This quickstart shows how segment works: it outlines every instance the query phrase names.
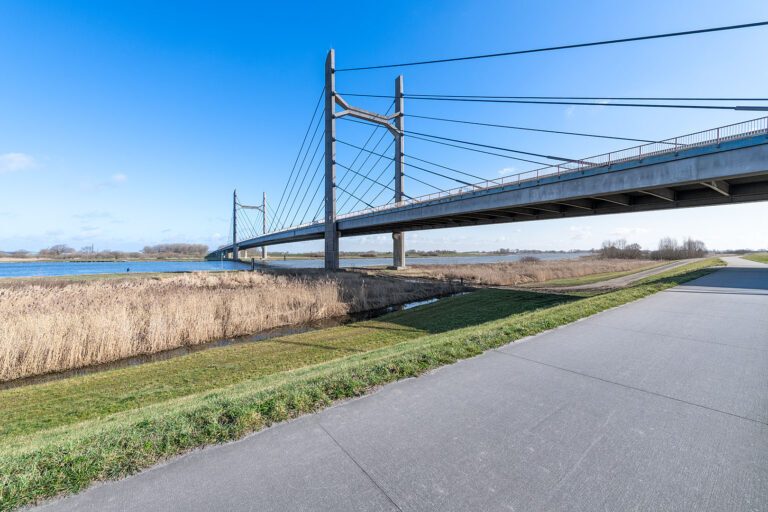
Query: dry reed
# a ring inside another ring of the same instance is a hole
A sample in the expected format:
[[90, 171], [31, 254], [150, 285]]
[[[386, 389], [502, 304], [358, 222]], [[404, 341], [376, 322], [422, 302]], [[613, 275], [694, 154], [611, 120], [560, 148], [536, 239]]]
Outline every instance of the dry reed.
[[442, 283], [415, 283], [402, 280], [365, 277], [351, 273], [326, 274], [314, 273], [308, 277], [247, 272], [230, 273], [197, 273], [168, 277], [136, 277], [128, 279], [63, 282], [54, 280], [37, 283], [4, 284], [0, 289], [0, 381], [82, 367], [219, 339], [249, 334], [278, 326], [302, 323], [424, 298], [449, 292], [449, 285]]
[[654, 263], [644, 260], [605, 259], [582, 258], [574, 260], [558, 260], [531, 262], [518, 261], [483, 264], [439, 265], [416, 265], [410, 271], [410, 275], [442, 279], [457, 280], [462, 279], [466, 282], [489, 285], [500, 285], [513, 286], [531, 283], [539, 283], [557, 279], [574, 278], [597, 274], [634, 270]]

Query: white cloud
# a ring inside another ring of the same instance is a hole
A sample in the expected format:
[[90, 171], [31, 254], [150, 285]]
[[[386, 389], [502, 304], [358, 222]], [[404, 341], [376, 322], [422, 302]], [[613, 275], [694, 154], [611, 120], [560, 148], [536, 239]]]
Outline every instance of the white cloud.
[[26, 153], [12, 153], [0, 154], [0, 174], [7, 172], [11, 172], [27, 170], [35, 167], [36, 163], [35, 159]]
[[503, 176], [509, 175], [517, 172], [517, 169], [513, 167], [505, 167], [503, 168], [498, 170], [497, 173], [498, 175]]
[[116, 174], [115, 174], [111, 177], [111, 181], [116, 184], [118, 184], [126, 182], [128, 178], [125, 174], [120, 173]]

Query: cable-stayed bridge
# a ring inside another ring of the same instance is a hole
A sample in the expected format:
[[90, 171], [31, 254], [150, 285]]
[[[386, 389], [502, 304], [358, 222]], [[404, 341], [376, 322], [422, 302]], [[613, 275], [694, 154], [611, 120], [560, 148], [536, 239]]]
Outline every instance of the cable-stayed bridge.
[[[233, 200], [231, 242], [210, 253], [207, 258], [242, 257], [242, 251], [265, 247], [269, 245], [325, 239], [325, 268], [334, 269], [339, 266], [339, 237], [387, 233], [393, 234], [393, 266], [405, 266], [405, 232], [419, 230], [737, 203], [768, 200], [768, 116], [661, 140], [650, 140], [591, 133], [580, 133], [405, 113], [405, 101], [430, 102], [495, 103], [601, 106], [606, 107], [768, 111], [768, 106], [723, 104], [736, 101], [763, 102], [768, 98], [614, 98], [589, 97], [405, 95], [402, 76], [396, 77], [393, 95], [349, 94], [337, 92], [335, 81], [339, 72], [502, 56], [517, 52], [363, 68], [336, 69], [333, 49], [326, 59], [326, 81], [280, 200], [274, 210], [264, 195], [260, 206], [249, 206]], [[571, 158], [405, 129], [408, 117], [440, 123], [636, 142], [632, 147], [584, 158]], [[531, 169], [490, 180], [452, 165], [438, 163], [405, 151], [405, 140], [416, 140], [447, 148], [522, 162]], [[371, 125], [374, 129], [365, 142], [356, 144], [336, 137], [336, 124], [338, 120]], [[382, 114], [355, 107], [347, 98], [374, 97], [391, 100], [390, 109]], [[406, 194], [405, 177], [436, 192], [413, 196]], [[358, 153], [349, 165], [337, 161], [337, 144]], [[736, 29], [768, 24], [756, 24], [645, 37], [675, 37], [694, 33]], [[581, 45], [614, 44], [644, 38], [632, 38]], [[261, 218], [261, 228], [247, 214], [255, 210]], [[435, 181], [456, 183], [456, 187], [437, 186]], [[383, 132], [377, 143], [373, 139], [379, 128]], [[551, 51], [563, 48], [557, 47], [526, 51]], [[387, 138], [390, 144], [378, 149]], [[376, 204], [382, 196], [388, 202]]]

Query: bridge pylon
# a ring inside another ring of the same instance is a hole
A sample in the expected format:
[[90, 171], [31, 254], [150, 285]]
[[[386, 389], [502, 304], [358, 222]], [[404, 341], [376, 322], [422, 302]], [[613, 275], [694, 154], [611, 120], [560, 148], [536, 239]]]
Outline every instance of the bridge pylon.
[[232, 260], [237, 260], [239, 256], [239, 248], [237, 238], [237, 193], [236, 188], [233, 192], [233, 196], [232, 225], [233, 229], [232, 234], [233, 239], [232, 250]]
[[[325, 234], [325, 268], [329, 270], [339, 269], [339, 237], [336, 216], [336, 170], [335, 153], [336, 130], [335, 123], [336, 119], [346, 116], [354, 117], [375, 124], [383, 126], [395, 137], [395, 203], [401, 203], [405, 195], [403, 191], [404, 140], [403, 119], [404, 96], [403, 91], [403, 76], [398, 76], [395, 82], [396, 110], [392, 115], [383, 115], [352, 106], [335, 91], [335, 51], [330, 49], [327, 56], [325, 67]], [[402, 268], [405, 264], [405, 249], [404, 234], [399, 231], [393, 233], [393, 267]], [[344, 109], [337, 112], [336, 105]]]

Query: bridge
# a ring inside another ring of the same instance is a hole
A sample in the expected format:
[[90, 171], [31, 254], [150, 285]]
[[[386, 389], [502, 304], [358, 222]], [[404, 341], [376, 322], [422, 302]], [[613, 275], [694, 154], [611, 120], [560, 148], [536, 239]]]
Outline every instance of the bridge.
[[[334, 50], [328, 51], [325, 86], [317, 105], [325, 105], [302, 161], [304, 166], [321, 122], [325, 126], [301, 182], [297, 173], [289, 195], [302, 190], [321, 143], [325, 147], [316, 169], [321, 204], [315, 217], [308, 222], [267, 223], [270, 208], [264, 195], [261, 206], [242, 205], [234, 196], [231, 242], [208, 254], [208, 259], [240, 258], [247, 249], [261, 248], [263, 258], [269, 245], [325, 239], [325, 269], [339, 268], [339, 237], [391, 233], [393, 238], [393, 267], [405, 267], [405, 232], [420, 230], [539, 220], [762, 201], [768, 199], [768, 116], [661, 140], [648, 140], [547, 130], [414, 115], [410, 117], [504, 128], [644, 142], [622, 150], [577, 159], [542, 154], [405, 130], [405, 98], [422, 101], [480, 101], [504, 103], [597, 105], [595, 98], [405, 95], [402, 75], [395, 80], [394, 96], [338, 93], [335, 83], [337, 73], [365, 68], [336, 69]], [[410, 138], [540, 165], [528, 171], [487, 180], [458, 169], [404, 153], [406, 138]], [[336, 138], [336, 124], [339, 119], [385, 129], [392, 137], [393, 157], [367, 147], [371, 137], [361, 147]], [[392, 179], [382, 183], [381, 176], [370, 177], [375, 165], [366, 172], [336, 162], [336, 143], [358, 149], [359, 155], [392, 161]], [[378, 185], [382, 192], [392, 192], [392, 201], [379, 206], [337, 181], [337, 166], [345, 170], [347, 175]], [[362, 96], [392, 98], [393, 113], [381, 114], [353, 106], [346, 98]], [[627, 107], [669, 107], [767, 111], [768, 107], [613, 103], [608, 106]], [[404, 171], [406, 167], [454, 180], [460, 187], [438, 188]], [[404, 192], [405, 176], [437, 189], [435, 193], [412, 197]], [[243, 214], [254, 209], [261, 214], [262, 226], [260, 230], [247, 220], [252, 229], [244, 236], [238, 236], [238, 225], [243, 226]], [[340, 214], [337, 208], [337, 195], [339, 191], [367, 207]], [[609, 98], [613, 100], [668, 100], [676, 98]], [[315, 120], [314, 114], [305, 141]], [[763, 102], [766, 98], [748, 98]], [[316, 218], [323, 209], [323, 219]]]

